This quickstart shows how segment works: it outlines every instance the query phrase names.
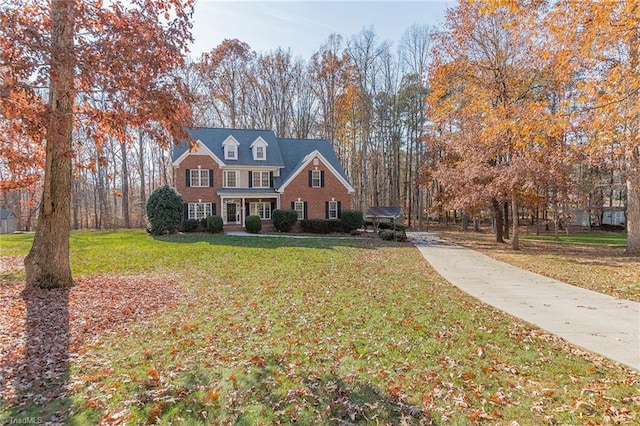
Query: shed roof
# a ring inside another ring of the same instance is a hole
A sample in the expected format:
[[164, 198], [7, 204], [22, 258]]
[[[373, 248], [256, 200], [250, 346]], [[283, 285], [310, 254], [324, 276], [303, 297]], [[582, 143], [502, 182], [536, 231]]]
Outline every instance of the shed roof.
[[374, 207], [369, 207], [367, 208], [365, 216], [368, 217], [397, 218], [402, 217], [403, 213], [402, 208], [397, 206], [378, 206]]
[[0, 219], [6, 219], [10, 217], [11, 216], [16, 216], [13, 211], [14, 210], [8, 209], [0, 209]]

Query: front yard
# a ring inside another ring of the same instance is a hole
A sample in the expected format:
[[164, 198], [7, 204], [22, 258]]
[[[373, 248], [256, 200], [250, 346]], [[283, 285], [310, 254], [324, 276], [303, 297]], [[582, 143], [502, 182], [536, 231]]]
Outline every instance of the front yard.
[[[0, 236], [1, 261], [10, 267], [0, 269], [0, 304], [3, 316], [0, 340], [2, 347], [0, 420], [8, 423], [30, 418], [55, 419], [77, 424], [200, 424], [204, 423], [231, 424], [403, 424], [636, 424], [640, 419], [640, 379], [638, 373], [588, 353], [475, 301], [441, 279], [410, 244], [370, 240], [210, 236], [151, 238], [141, 231], [79, 232], [72, 234], [72, 267], [79, 284], [56, 302], [69, 321], [57, 321], [67, 347], [41, 350], [59, 365], [38, 380], [37, 390], [24, 383], [18, 368], [45, 368], [30, 346], [38, 315], [56, 323], [56, 316], [37, 302], [43, 295], [22, 293], [24, 275], [17, 267], [30, 246], [30, 235]], [[49, 395], [34, 404], [33, 394]]]

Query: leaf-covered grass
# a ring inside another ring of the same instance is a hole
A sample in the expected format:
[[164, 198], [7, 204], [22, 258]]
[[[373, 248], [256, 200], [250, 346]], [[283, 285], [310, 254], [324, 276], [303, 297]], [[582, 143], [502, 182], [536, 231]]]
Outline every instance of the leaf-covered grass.
[[551, 234], [543, 234], [539, 235], [531, 234], [524, 234], [522, 238], [532, 240], [541, 241], [562, 242], [576, 244], [603, 245], [612, 245], [625, 246], [627, 240], [626, 235], [622, 233], [606, 232], [582, 233], [571, 233], [567, 234], [563, 233], [559, 233], [557, 240], [555, 235]]
[[627, 240], [622, 234], [597, 232], [590, 234], [577, 234], [561, 235], [561, 241], [554, 241], [554, 235], [545, 235], [523, 234], [520, 251], [511, 250], [509, 241], [505, 244], [495, 243], [493, 234], [487, 233], [463, 232], [448, 230], [443, 232], [444, 237], [458, 243], [477, 250], [504, 262], [574, 285], [616, 297], [640, 302], [640, 259], [625, 254], [625, 246], [616, 242]]
[[[543, 424], [634, 423], [640, 419], [639, 374], [582, 351], [472, 299], [438, 277], [412, 245], [368, 240], [209, 236], [151, 238], [138, 231], [110, 233], [74, 233], [72, 237], [72, 264], [76, 274], [112, 273], [124, 276], [152, 273], [157, 277], [170, 274], [181, 283], [181, 301], [174, 307], [160, 311], [156, 319], [140, 321], [85, 344], [70, 364], [67, 423], [80, 424], [152, 423], [167, 424], [403, 424]], [[18, 242], [3, 236], [0, 244], [10, 241], [12, 255], [25, 255], [29, 240]], [[0, 409], [0, 420], [23, 415], [5, 401]], [[50, 411], [34, 404], [27, 411], [31, 416]]]

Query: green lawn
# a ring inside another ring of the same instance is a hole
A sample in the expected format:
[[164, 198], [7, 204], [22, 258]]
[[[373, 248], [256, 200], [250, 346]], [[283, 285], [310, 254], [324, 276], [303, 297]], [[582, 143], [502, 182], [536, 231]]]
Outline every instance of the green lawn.
[[[145, 275], [175, 279], [181, 293], [179, 304], [159, 312], [154, 319], [128, 325], [86, 344], [70, 363], [69, 384], [72, 391], [65, 403], [70, 424], [118, 423], [201, 424], [425, 424], [578, 424], [615, 422], [633, 424], [640, 419], [640, 387], [637, 373], [588, 354], [474, 300], [441, 280], [410, 244], [344, 239], [298, 239], [218, 236], [150, 238], [141, 231], [75, 232], [71, 238], [73, 271], [77, 276], [103, 274], [114, 276]], [[0, 406], [0, 422], [19, 417], [49, 415], [61, 401], [43, 406], [32, 404], [20, 411], [5, 401]], [[28, 251], [29, 235], [0, 236], [1, 255], [23, 255]], [[0, 280], [0, 285], [17, 285], [16, 277]]]
[[523, 235], [523, 238], [540, 241], [557, 241], [576, 244], [603, 245], [626, 245], [626, 235], [622, 233], [611, 233], [598, 232], [594, 233], [589, 233], [571, 234], [559, 233], [558, 240], [555, 239], [555, 235], [551, 234], [537, 235], [531, 234]]

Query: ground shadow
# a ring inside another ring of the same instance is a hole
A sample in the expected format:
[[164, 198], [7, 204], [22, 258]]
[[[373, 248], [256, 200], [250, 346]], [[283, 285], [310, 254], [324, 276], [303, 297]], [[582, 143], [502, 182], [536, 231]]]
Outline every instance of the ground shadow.
[[154, 236], [154, 240], [170, 243], [181, 243], [185, 244], [203, 242], [213, 245], [258, 248], [270, 248], [274, 249], [283, 247], [325, 249], [330, 250], [336, 247], [348, 247], [375, 250], [381, 247], [412, 245], [407, 242], [389, 242], [373, 237], [364, 238], [344, 236], [335, 237], [329, 236], [300, 236], [295, 234], [285, 235], [250, 235], [244, 236], [221, 234], [176, 234], [163, 236]]
[[[379, 388], [371, 383], [357, 380], [352, 377], [341, 377], [333, 372], [319, 376], [309, 375], [303, 382], [304, 387], [289, 391], [284, 398], [279, 389], [270, 388], [264, 383], [274, 383], [274, 372], [283, 370], [274, 359], [268, 359], [266, 365], [253, 369], [251, 374], [237, 380], [242, 383], [241, 387], [251, 391], [253, 400], [279, 416], [278, 421], [285, 423], [307, 422], [310, 416], [316, 422], [325, 424], [348, 425], [368, 423], [374, 424], [415, 425], [437, 425], [437, 421], [433, 418], [431, 413], [411, 404], [399, 392], [394, 394]], [[237, 424], [253, 424], [255, 413], [240, 413], [234, 422]]]
[[0, 413], [0, 423], [17, 424], [64, 423], [70, 406], [68, 397], [69, 361], [69, 289], [56, 289], [46, 290], [34, 288], [25, 288], [21, 294], [24, 305], [25, 324], [23, 338], [18, 340], [23, 344], [8, 349], [3, 355], [0, 366], [0, 385], [3, 389], [3, 402], [5, 411]]

